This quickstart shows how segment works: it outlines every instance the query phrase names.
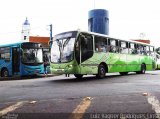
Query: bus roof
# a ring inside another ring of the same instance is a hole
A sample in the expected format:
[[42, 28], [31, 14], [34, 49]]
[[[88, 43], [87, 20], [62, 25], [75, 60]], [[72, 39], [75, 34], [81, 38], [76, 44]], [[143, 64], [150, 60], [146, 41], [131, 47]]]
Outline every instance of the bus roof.
[[146, 45], [150, 46], [154, 46], [150, 44], [149, 44], [136, 41], [129, 40], [123, 39], [112, 37], [108, 35], [98, 33], [86, 31], [78, 31], [81, 32], [87, 33], [100, 36], [109, 38], [118, 40], [130, 42], [138, 44]]
[[[14, 43], [8, 44], [0, 45], [0, 47], [12, 46], [21, 45], [23, 43], [36, 43], [34, 42], [16, 42], [18, 43]], [[40, 44], [39, 42], [38, 44]]]
[[78, 31], [76, 32], [80, 32], [87, 33], [100, 36], [109, 38], [119, 40], [133, 43], [145, 45], [151, 46], [155, 47], [153, 45], [141, 42], [135, 41], [124, 39], [112, 37], [108, 35], [97, 33], [88, 31], [78, 30], [80, 29], [76, 30], [72, 30], [59, 33], [54, 36], [64, 33]]

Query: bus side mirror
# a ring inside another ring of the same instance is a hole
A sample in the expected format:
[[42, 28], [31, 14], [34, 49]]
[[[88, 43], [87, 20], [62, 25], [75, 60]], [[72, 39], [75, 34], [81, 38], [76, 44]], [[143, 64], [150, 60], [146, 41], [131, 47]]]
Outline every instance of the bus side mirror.
[[160, 56], [160, 47], [157, 47], [159, 48], [155, 48], [157, 49], [155, 50], [157, 54], [159, 54]]
[[54, 41], [49, 41], [48, 44], [51, 48], [51, 46], [53, 42]]

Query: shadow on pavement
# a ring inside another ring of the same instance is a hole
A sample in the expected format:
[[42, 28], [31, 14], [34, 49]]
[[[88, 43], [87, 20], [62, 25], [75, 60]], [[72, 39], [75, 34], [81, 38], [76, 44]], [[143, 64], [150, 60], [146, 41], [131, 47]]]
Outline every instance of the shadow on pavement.
[[113, 78], [122, 77], [133, 75], [143, 75], [143, 74], [129, 73], [131, 74], [123, 75], [118, 74], [114, 75], [116, 74], [106, 75], [105, 78], [101, 79], [99, 79], [95, 76], [93, 75], [85, 77], [87, 76], [84, 76], [84, 77], [80, 79], [73, 77], [67, 78], [69, 77], [65, 78], [65, 75], [63, 78], [54, 80], [51, 80], [51, 82], [62, 83], [63, 82], [70, 83], [74, 82], [72, 83], [77, 82], [86, 82], [93, 81], [102, 80], [100, 81], [105, 80], [113, 80]]
[[[0, 77], [0, 81], [7, 81], [18, 80], [22, 80], [35, 79], [43, 78], [46, 77], [42, 74], [40, 75], [35, 75], [25, 76], [21, 76], [7, 77]], [[48, 74], [50, 75], [47, 75], [47, 77], [51, 77], [55, 75]]]

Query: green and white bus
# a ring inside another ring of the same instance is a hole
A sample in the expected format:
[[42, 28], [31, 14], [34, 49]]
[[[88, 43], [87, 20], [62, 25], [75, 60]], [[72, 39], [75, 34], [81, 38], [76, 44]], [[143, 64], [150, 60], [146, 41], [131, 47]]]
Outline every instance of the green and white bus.
[[160, 70], [160, 55], [158, 54], [156, 54], [157, 59], [156, 62], [156, 69], [159, 70]]
[[156, 69], [159, 70], [160, 70], [160, 48], [157, 48], [156, 51]]
[[146, 70], [154, 70], [155, 68], [155, 57], [154, 46], [152, 46], [148, 44], [137, 42], [118, 39], [110, 37], [106, 35], [91, 32], [87, 32], [76, 30], [78, 31], [73, 31], [65, 32], [55, 35], [52, 42], [51, 51], [51, 63], [50, 67], [51, 73], [56, 74], [73, 74], [78, 78], [82, 78], [83, 75], [91, 74], [95, 75], [100, 78], [104, 78], [106, 73], [118, 72], [122, 75], [126, 75], [129, 72], [135, 72], [139, 74], [144, 74]]

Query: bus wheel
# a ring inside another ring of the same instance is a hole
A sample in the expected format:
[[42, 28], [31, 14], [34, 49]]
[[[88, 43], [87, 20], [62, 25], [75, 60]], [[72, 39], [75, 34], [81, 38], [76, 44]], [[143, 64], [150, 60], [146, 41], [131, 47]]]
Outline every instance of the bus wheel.
[[104, 65], [99, 65], [98, 72], [99, 73], [95, 76], [98, 78], [102, 78], [101, 79], [105, 77], [106, 71]]
[[8, 77], [9, 75], [9, 73], [7, 69], [3, 69], [1, 73], [1, 76], [4, 77]]
[[84, 76], [82, 74], [74, 74], [75, 77], [80, 79]]
[[141, 71], [140, 72], [141, 74], [145, 74], [146, 71], [146, 67], [143, 63], [141, 66]]
[[127, 75], [129, 73], [127, 72], [119, 72], [121, 76], [122, 75]]

